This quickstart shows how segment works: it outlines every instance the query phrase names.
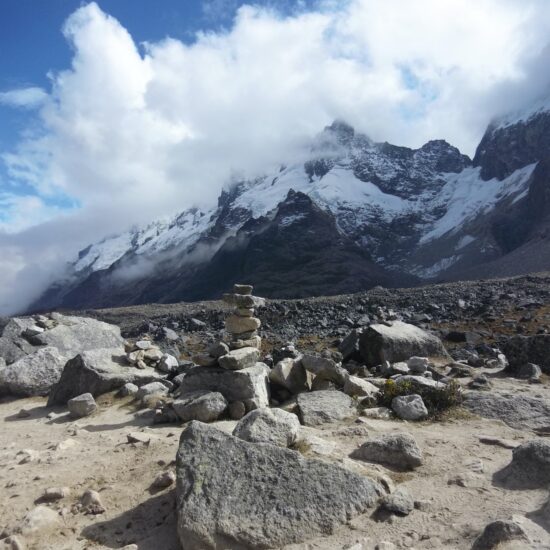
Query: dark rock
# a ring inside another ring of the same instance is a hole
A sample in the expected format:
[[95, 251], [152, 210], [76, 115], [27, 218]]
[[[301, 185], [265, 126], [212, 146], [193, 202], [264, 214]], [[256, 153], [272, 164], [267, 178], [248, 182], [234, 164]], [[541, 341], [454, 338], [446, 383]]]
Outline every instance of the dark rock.
[[385, 361], [393, 362], [406, 361], [412, 356], [435, 357], [450, 358], [440, 339], [433, 335], [413, 325], [407, 324], [400, 321], [396, 321], [390, 324], [377, 324], [368, 326], [361, 335], [359, 344], [361, 354], [367, 365], [372, 366], [378, 365]]

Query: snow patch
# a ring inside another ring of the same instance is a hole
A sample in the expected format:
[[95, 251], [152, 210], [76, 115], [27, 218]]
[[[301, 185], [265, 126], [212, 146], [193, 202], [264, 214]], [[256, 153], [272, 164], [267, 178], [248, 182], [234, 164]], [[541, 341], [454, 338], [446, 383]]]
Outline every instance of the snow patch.
[[476, 240], [476, 237], [469, 235], [465, 235], [460, 239], [455, 248], [456, 251], [460, 250]]

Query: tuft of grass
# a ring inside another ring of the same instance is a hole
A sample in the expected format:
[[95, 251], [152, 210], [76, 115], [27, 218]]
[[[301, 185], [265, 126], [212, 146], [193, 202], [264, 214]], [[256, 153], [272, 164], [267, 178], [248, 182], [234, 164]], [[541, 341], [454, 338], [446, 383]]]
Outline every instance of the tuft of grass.
[[453, 380], [443, 388], [437, 388], [423, 387], [410, 381], [396, 381], [389, 379], [386, 382], [382, 391], [380, 405], [391, 408], [391, 402], [395, 397], [416, 394], [420, 395], [425, 404], [430, 416], [440, 415], [442, 412], [457, 406], [462, 402], [462, 391], [459, 383]]

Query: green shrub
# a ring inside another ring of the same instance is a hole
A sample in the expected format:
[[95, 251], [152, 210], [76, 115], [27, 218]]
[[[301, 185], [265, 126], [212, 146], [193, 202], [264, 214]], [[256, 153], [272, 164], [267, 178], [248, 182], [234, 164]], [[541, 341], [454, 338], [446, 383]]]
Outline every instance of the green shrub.
[[462, 393], [460, 384], [454, 380], [450, 382], [443, 388], [436, 388], [424, 387], [409, 380], [401, 381], [395, 381], [390, 379], [385, 382], [380, 401], [382, 406], [390, 408], [393, 398], [406, 395], [417, 394], [421, 396], [431, 416], [436, 415], [452, 407], [459, 405], [462, 401]]

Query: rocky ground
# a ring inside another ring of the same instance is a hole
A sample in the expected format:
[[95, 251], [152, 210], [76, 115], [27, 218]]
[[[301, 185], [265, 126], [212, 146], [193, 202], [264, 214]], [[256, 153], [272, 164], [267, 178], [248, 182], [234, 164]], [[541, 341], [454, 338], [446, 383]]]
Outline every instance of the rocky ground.
[[[550, 548], [550, 506], [546, 506], [550, 479], [550, 389], [547, 376], [550, 371], [550, 274], [392, 291], [379, 288], [358, 295], [291, 301], [271, 301], [256, 311], [262, 323], [261, 359], [270, 367], [271, 401], [281, 418], [254, 418], [255, 409], [239, 421], [235, 412], [219, 414], [210, 424], [164, 422], [179, 388], [193, 380], [188, 361], [220, 339], [230, 306], [219, 302], [143, 306], [77, 313], [117, 324], [143, 368], [114, 366], [134, 374], [97, 394], [97, 382], [67, 377], [69, 370], [92, 368], [98, 336], [117, 339], [104, 325], [67, 325], [90, 350], [49, 373], [57, 382], [42, 396], [24, 397], [5, 395], [0, 400], [0, 547], [48, 550], [112, 548], [164, 549], [195, 548], [254, 548], [388, 550], [395, 548], [442, 549], [495, 548]], [[400, 327], [399, 320], [439, 336], [452, 358], [430, 341], [432, 358], [425, 364], [398, 359], [379, 369], [360, 346], [369, 325]], [[6, 325], [0, 349], [13, 354], [12, 342], [31, 355], [51, 346], [65, 359], [73, 355], [76, 346], [61, 316], [42, 333], [34, 334], [34, 323], [21, 328], [26, 338], [6, 336], [13, 333], [13, 322]], [[404, 374], [430, 410], [408, 407], [403, 411], [387, 399], [387, 379], [397, 383]], [[119, 388], [128, 381], [140, 386], [151, 380], [165, 380], [162, 395], [120, 396]], [[87, 390], [96, 394], [95, 404], [81, 416], [67, 411], [67, 399]], [[431, 409], [431, 390], [456, 398], [450, 408]], [[35, 380], [4, 376], [13, 391], [37, 386]], [[388, 436], [408, 433], [415, 443], [392, 449]], [[180, 375], [170, 369], [163, 352], [177, 358]], [[281, 377], [289, 371], [307, 374], [307, 381]], [[312, 382], [314, 391], [299, 392], [294, 385]], [[150, 352], [139, 354], [139, 342], [151, 341]], [[353, 493], [366, 477], [374, 484]], [[207, 413], [217, 404], [212, 397]]]

